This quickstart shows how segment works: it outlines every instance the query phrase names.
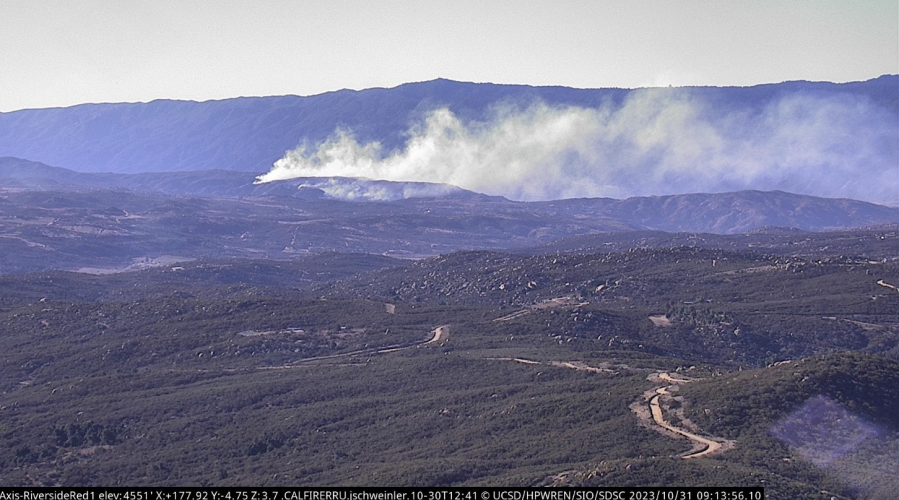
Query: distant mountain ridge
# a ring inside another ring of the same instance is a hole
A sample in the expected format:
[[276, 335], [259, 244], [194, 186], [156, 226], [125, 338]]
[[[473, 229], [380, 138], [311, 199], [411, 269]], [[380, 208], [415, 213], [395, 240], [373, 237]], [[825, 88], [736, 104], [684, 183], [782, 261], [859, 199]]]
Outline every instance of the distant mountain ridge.
[[417, 198], [435, 203], [423, 217], [452, 216], [464, 213], [496, 216], [504, 220], [521, 222], [537, 215], [542, 222], [530, 228], [536, 244], [545, 234], [556, 234], [557, 227], [550, 231], [541, 224], [569, 227], [560, 235], [567, 236], [603, 231], [652, 230], [672, 232], [699, 232], [724, 234], [745, 233], [762, 227], [786, 227], [809, 231], [822, 231], [899, 222], [899, 209], [855, 200], [823, 198], [777, 191], [747, 191], [638, 197], [624, 199], [598, 198], [569, 199], [543, 202], [518, 202], [495, 196], [489, 196], [446, 185], [425, 183], [403, 183], [346, 178], [309, 178], [254, 184], [254, 173], [221, 170], [211, 171], [128, 174], [82, 173], [16, 158], [0, 158], [0, 188], [34, 191], [99, 191], [120, 190], [180, 197], [252, 198], [267, 197], [294, 199], [299, 201], [332, 200], [364, 202], [405, 200], [406, 204], [393, 205], [389, 210], [394, 216], [418, 214], [420, 207], [411, 203]]
[[[585, 89], [466, 83], [443, 79], [402, 85], [389, 89], [377, 88], [358, 91], [344, 90], [306, 97], [292, 96], [243, 98], [201, 102], [161, 100], [135, 104], [86, 104], [65, 108], [37, 109], [0, 113], [0, 155], [26, 158], [78, 171], [130, 173], [224, 169], [257, 172], [267, 171], [275, 161], [302, 142], [319, 143], [340, 127], [352, 130], [361, 142], [380, 141], [388, 151], [403, 146], [410, 121], [437, 107], [446, 106], [463, 120], [481, 118], [495, 103], [541, 101], [553, 105], [595, 107], [602, 105], [619, 106], [634, 89]], [[704, 87], [657, 89], [661, 92], [689, 92], [700, 96], [718, 111], [759, 108], [788, 93], [801, 92], [824, 96], [840, 93], [862, 96], [899, 117], [899, 75], [886, 75], [869, 81], [838, 84], [823, 82], [789, 82], [748, 87]]]
[[[745, 190], [725, 193], [702, 193], [628, 198], [624, 200], [607, 200], [599, 204], [602, 215], [644, 228], [673, 232], [706, 232], [723, 234], [744, 233], [764, 226], [788, 227], [816, 231], [890, 223], [899, 220], [899, 209], [848, 199], [823, 198], [778, 191], [765, 191]], [[569, 211], [573, 213], [593, 213], [598, 202], [591, 199], [551, 202], [537, 202], [552, 206], [557, 211]], [[858, 224], [863, 219], [870, 222]]]

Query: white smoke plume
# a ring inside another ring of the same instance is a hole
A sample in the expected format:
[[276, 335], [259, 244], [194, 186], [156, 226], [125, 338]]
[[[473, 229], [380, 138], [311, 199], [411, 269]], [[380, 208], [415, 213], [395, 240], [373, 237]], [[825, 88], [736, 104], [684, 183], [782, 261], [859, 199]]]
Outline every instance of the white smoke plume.
[[313, 147], [305, 145], [287, 153], [258, 183], [300, 177], [361, 177], [394, 181], [420, 181], [450, 184], [475, 191], [520, 200], [543, 200], [578, 197], [616, 197], [695, 192], [719, 192], [745, 189], [780, 190], [820, 196], [852, 198], [876, 202], [899, 201], [899, 124], [892, 112], [864, 97], [849, 95], [820, 96], [793, 94], [777, 99], [761, 109], [743, 108], [723, 114], [687, 91], [642, 90], [633, 91], [621, 107], [580, 108], [552, 106], [540, 103], [526, 107], [502, 106], [493, 108], [485, 121], [464, 123], [447, 108], [433, 110], [420, 122], [410, 126], [408, 143], [400, 150], [385, 152], [378, 142], [360, 144], [349, 130], [337, 130], [328, 141]]
[[461, 192], [459, 188], [445, 184], [401, 183], [377, 181], [366, 179], [332, 177], [318, 180], [309, 179], [298, 187], [303, 188], [312, 188], [321, 190], [330, 198], [349, 201], [392, 201], [413, 198], [452, 196]]

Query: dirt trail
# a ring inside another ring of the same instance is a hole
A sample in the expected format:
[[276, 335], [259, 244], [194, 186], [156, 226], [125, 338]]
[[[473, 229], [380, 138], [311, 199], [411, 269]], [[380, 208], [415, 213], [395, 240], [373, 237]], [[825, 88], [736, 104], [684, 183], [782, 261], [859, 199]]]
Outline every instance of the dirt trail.
[[[707, 438], [675, 426], [665, 420], [661, 400], [663, 396], [670, 396], [669, 388], [674, 392], [679, 385], [693, 382], [697, 380], [676, 376], [663, 372], [649, 375], [650, 380], [656, 379], [672, 384], [667, 386], [658, 387], [648, 393], [653, 395], [648, 400], [649, 409], [652, 422], [667, 431], [684, 437], [693, 442], [698, 448], [680, 456], [684, 459], [690, 459], [697, 458], [733, 448], [735, 442], [721, 438]], [[633, 408], [641, 418], [645, 413], [643, 403]]]
[[658, 373], [658, 378], [662, 380], [670, 382], [673, 384], [683, 384], [692, 382], [697, 379], [692, 379], [676, 378], [672, 377], [669, 373], [663, 373]]
[[898, 289], [897, 286], [887, 283], [882, 279], [877, 281], [877, 284], [883, 287], [889, 288], [895, 290], [895, 291], [899, 291], [899, 287]]
[[[661, 400], [662, 396], [670, 396], [669, 389], [677, 390], [678, 385], [690, 383], [698, 380], [672, 375], [664, 371], [650, 374], [648, 379], [666, 382], [671, 385], [659, 387], [647, 392], [644, 397], [648, 397], [649, 414], [646, 415], [645, 401], [631, 406], [642, 420], [648, 420], [650, 416], [653, 423], [664, 430], [687, 438], [699, 447], [697, 451], [692, 450], [680, 458], [686, 459], [699, 458], [723, 450], [731, 449], [735, 442], [719, 438], [707, 438], [674, 426], [665, 420]], [[312, 361], [336, 359], [365, 354], [385, 354], [435, 344], [445, 339], [448, 334], [448, 325], [442, 325], [433, 329], [431, 338], [423, 342], [380, 348], [364, 349], [343, 353], [302, 359], [290, 365], [263, 367], [258, 368], [268, 370], [295, 368]], [[581, 361], [552, 361], [544, 362], [521, 358], [503, 357], [484, 359], [509, 361], [530, 365], [545, 365], [581, 371], [614, 375], [619, 373], [609, 368], [590, 366]], [[528, 310], [522, 310], [507, 316], [492, 321], [502, 321], [531, 312]]]
[[443, 325], [435, 328], [432, 332], [433, 335], [431, 339], [420, 345], [427, 345], [439, 342], [447, 335], [448, 331], [448, 325]]
[[671, 322], [669, 318], [665, 315], [654, 315], [647, 318], [657, 327], [667, 327], [671, 326]]
[[432, 332], [432, 337], [425, 342], [401, 346], [392, 347], [384, 349], [376, 350], [376, 353], [380, 354], [400, 351], [416, 347], [430, 345], [439, 342], [447, 335], [448, 329], [448, 325], [443, 325], [435, 328]]
[[571, 296], [563, 296], [549, 299], [533, 305], [531, 308], [535, 310], [556, 308], [559, 307], [580, 307], [589, 305], [589, 302], [576, 300], [578, 298]]
[[747, 274], [763, 272], [769, 272], [786, 269], [786, 265], [764, 265], [762, 266], [750, 267], [715, 273], [715, 275], [724, 275], [733, 276], [739, 274]]
[[605, 373], [617, 374], [618, 372], [608, 368], [590, 366], [581, 361], [571, 361], [567, 362], [563, 361], [553, 361], [543, 362], [521, 358], [503, 357], [495, 357], [493, 358], [484, 358], [488, 360], [511, 361], [518, 363], [530, 365], [545, 365], [595, 373]]
[[578, 301], [575, 297], [569, 296], [564, 296], [546, 300], [528, 307], [511, 313], [492, 320], [494, 322], [503, 322], [512, 320], [529, 314], [533, 311], [563, 307], [580, 307], [589, 305], [589, 302]]
[[270, 370], [287, 369], [297, 367], [309, 362], [314, 361], [338, 359], [353, 356], [367, 354], [385, 354], [433, 344], [445, 339], [448, 334], [448, 325], [441, 325], [431, 331], [432, 337], [426, 341], [400, 345], [396, 345], [384, 348], [376, 348], [362, 349], [343, 353], [305, 358], [288, 365], [259, 367], [256, 369], [265, 370]]
[[502, 322], [509, 321], [516, 318], [529, 314], [531, 310], [523, 309], [525, 310], [520, 310], [498, 318], [491, 321], [495, 322]]
[[530, 365], [539, 365], [543, 363], [537, 361], [520, 358], [504, 357], [489, 357], [483, 359], [487, 360], [496, 361], [512, 361], [518, 363]]
[[599, 368], [590, 366], [580, 361], [566, 362], [550, 361], [549, 365], [567, 368], [579, 371], [585, 371], [595, 373], [617, 373], [612, 370], [605, 368]]
[[650, 408], [653, 419], [658, 425], [670, 431], [688, 438], [692, 441], [699, 443], [707, 447], [700, 451], [681, 456], [684, 459], [688, 459], [701, 457], [718, 451], [723, 446], [720, 443], [697, 435], [671, 425], [665, 420], [659, 403], [659, 399], [662, 395], [667, 393], [666, 388], [659, 388], [658, 393], [650, 401]]

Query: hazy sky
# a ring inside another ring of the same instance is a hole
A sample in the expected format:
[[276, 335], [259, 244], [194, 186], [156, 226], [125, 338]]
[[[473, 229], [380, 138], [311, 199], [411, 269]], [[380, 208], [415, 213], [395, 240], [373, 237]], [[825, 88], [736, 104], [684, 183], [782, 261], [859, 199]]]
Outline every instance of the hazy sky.
[[314, 94], [344, 88], [386, 87], [441, 77], [466, 81], [585, 87], [680, 85], [742, 85], [800, 79], [840, 81], [865, 80], [886, 73], [899, 73], [899, 7], [896, 0], [744, 1], [679, 0], [549, 1], [302, 1], [268, 0], [242, 1], [0, 0], [0, 111], [93, 102], [147, 101], [158, 98], [203, 100], [248, 95]]

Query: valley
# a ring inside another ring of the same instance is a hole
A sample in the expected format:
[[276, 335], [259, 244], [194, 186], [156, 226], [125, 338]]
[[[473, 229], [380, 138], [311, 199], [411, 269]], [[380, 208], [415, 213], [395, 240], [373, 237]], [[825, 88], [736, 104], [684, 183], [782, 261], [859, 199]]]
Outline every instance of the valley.
[[[361, 254], [320, 254], [289, 260], [202, 259], [136, 271], [102, 275], [53, 271], [0, 276], [2, 446], [14, 451], [3, 463], [3, 484], [364, 484], [368, 485], [599, 484], [765, 484], [770, 491], [796, 498], [821, 498], [820, 489], [852, 497], [860, 486], [838, 471], [814, 466], [788, 445], [758, 434], [817, 393], [832, 394], [856, 415], [894, 429], [893, 399], [882, 394], [899, 352], [899, 295], [878, 283], [899, 281], [897, 261], [844, 256], [790, 257], [677, 246], [599, 253], [535, 253], [461, 252], [412, 262]], [[814, 390], [791, 378], [778, 390], [807, 391], [774, 406], [771, 414], [710, 419], [702, 410], [738, 412], [737, 402], [768, 397], [762, 382], [798, 363], [827, 375]], [[842, 383], [862, 374], [870, 378], [844, 393]], [[870, 484], [880, 488], [889, 478], [875, 475]], [[737, 376], [740, 390], [727, 384]]]

